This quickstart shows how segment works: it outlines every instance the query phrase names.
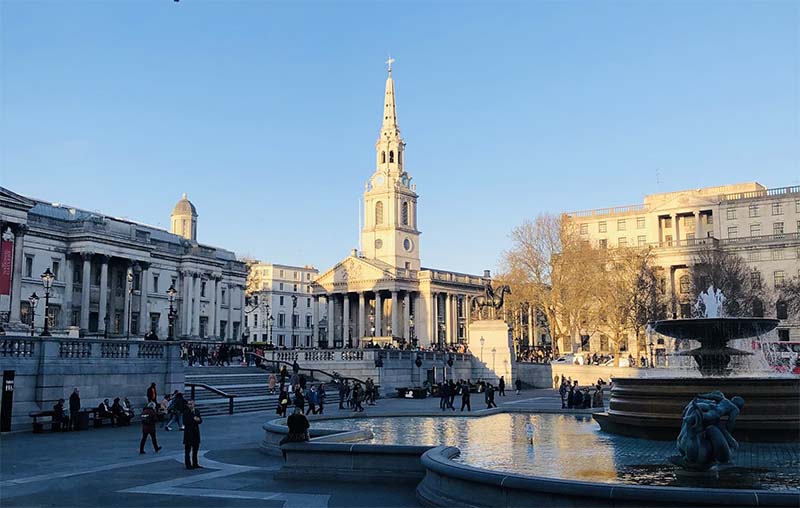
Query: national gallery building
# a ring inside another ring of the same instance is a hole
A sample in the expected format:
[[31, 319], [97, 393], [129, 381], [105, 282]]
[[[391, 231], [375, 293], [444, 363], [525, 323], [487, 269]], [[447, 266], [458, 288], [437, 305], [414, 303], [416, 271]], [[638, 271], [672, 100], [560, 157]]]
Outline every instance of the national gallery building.
[[405, 145], [397, 123], [395, 93], [390, 60], [385, 89], [382, 125], [376, 145], [376, 169], [367, 182], [363, 195], [364, 223], [361, 233], [362, 251], [355, 250], [347, 257], [317, 277], [312, 286], [312, 321], [318, 323], [322, 313], [327, 316], [323, 326], [313, 329], [313, 346], [328, 347], [357, 347], [363, 343], [409, 343], [421, 346], [467, 343], [472, 301], [475, 296], [483, 295], [488, 273], [478, 276], [437, 269], [420, 267], [420, 232], [418, 228], [418, 196], [410, 175], [405, 168]]
[[[0, 186], [0, 322], [5, 330], [29, 331], [33, 325], [38, 333], [46, 324], [53, 335], [80, 334], [84, 336], [141, 336], [152, 331], [162, 340], [168, 337], [239, 340], [242, 332], [246, 273], [246, 264], [237, 260], [233, 252], [197, 243], [197, 210], [184, 194], [171, 215], [171, 232], [127, 220], [58, 204], [26, 198]], [[52, 283], [46, 312], [42, 274], [49, 270], [52, 275]], [[174, 311], [172, 321], [169, 316], [171, 305]]]

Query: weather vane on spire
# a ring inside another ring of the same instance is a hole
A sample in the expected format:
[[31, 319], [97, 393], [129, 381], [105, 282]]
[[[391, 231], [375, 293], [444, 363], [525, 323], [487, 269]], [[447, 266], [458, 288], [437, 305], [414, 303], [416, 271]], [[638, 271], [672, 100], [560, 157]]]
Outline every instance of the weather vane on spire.
[[388, 72], [391, 73], [392, 69], [392, 65], [395, 60], [390, 56], [389, 56], [385, 63], [388, 65]]

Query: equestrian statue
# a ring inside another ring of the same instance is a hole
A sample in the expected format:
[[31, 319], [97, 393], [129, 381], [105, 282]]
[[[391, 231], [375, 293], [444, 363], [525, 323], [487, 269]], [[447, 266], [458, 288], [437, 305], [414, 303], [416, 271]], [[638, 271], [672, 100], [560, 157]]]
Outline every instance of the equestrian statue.
[[491, 318], [494, 319], [496, 311], [503, 310], [505, 294], [511, 294], [510, 286], [506, 285], [501, 285], [496, 288], [492, 287], [490, 282], [487, 282], [484, 288], [485, 294], [474, 298], [472, 308], [482, 316], [482, 311], [486, 308], [490, 309]]

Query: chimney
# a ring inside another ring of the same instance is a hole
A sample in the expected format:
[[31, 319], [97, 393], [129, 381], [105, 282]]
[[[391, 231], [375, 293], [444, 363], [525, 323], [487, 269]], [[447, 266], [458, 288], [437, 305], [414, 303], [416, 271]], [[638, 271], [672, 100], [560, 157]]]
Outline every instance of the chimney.
[[484, 274], [483, 277], [486, 278], [491, 278], [491, 274], [490, 270], [484, 270]]

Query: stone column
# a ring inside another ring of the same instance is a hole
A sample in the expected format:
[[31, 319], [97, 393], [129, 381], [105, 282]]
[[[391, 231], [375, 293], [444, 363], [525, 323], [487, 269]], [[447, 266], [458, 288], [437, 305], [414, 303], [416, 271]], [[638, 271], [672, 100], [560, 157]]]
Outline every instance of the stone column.
[[225, 337], [226, 342], [231, 340], [233, 333], [233, 321], [234, 313], [233, 315], [234, 300], [234, 291], [236, 286], [232, 284], [228, 284], [228, 317], [226, 327], [226, 333]]
[[217, 284], [218, 278], [216, 275], [212, 275], [209, 279], [210, 283], [210, 289], [211, 299], [209, 307], [209, 315], [207, 331], [208, 335], [212, 338], [216, 338], [217, 336], [215, 322], [217, 319], [217, 303], [218, 299], [217, 290]]
[[377, 337], [382, 336], [382, 301], [381, 297], [380, 292], [376, 290], [375, 293], [375, 330], [374, 335]]
[[410, 337], [410, 294], [407, 290], [404, 295], [403, 304], [403, 327], [402, 325], [403, 333], [403, 338], [409, 341]]
[[452, 319], [451, 296], [448, 292], [445, 295], [445, 342], [448, 344], [452, 344]]
[[319, 296], [315, 295], [313, 296], [312, 307], [312, 346], [315, 348], [319, 347]]
[[108, 264], [110, 256], [106, 255], [101, 255], [100, 258], [101, 264], [99, 296], [98, 328], [98, 332], [102, 334], [102, 333], [106, 332], [106, 324], [105, 319], [108, 314]]
[[392, 336], [399, 337], [401, 332], [400, 330], [399, 319], [400, 315], [399, 310], [399, 298], [398, 291], [395, 290], [391, 292], [391, 316]]
[[220, 275], [215, 278], [215, 292], [214, 313], [213, 324], [212, 322], [213, 335], [217, 338], [219, 338], [221, 333], [220, 326], [221, 311], [222, 297], [221, 293], [222, 291], [222, 279]]
[[464, 299], [465, 325], [465, 342], [469, 343], [470, 336], [469, 332], [471, 321], [471, 307], [472, 297], [469, 295], [465, 295]]
[[191, 332], [192, 336], [199, 337], [199, 321], [200, 313], [201, 291], [202, 279], [201, 274], [197, 273], [193, 280], [194, 288], [194, 299], [192, 313]]
[[73, 278], [74, 271], [73, 262], [69, 254], [65, 254], [65, 270], [66, 270], [64, 278], [65, 282], [64, 303], [64, 309], [63, 313], [64, 317], [63, 322], [63, 328], [67, 328], [71, 325], [72, 313], [72, 307], [73, 287], [74, 283]]
[[181, 317], [181, 335], [186, 336], [190, 335], [191, 297], [191, 286], [192, 274], [188, 271], [183, 271], [183, 286], [181, 308], [182, 306]]
[[331, 293], [326, 294], [327, 308], [328, 306], [327, 315], [328, 329], [327, 334], [328, 348], [333, 348], [335, 340], [335, 295]]
[[15, 323], [19, 323], [21, 319], [21, 303], [23, 300], [21, 285], [23, 272], [23, 256], [24, 238], [27, 228], [23, 225], [18, 225], [14, 231], [14, 246], [12, 276], [12, 288], [10, 302], [10, 322]]
[[343, 295], [342, 327], [343, 347], [348, 347], [348, 340], [350, 337], [350, 304], [349, 295], [346, 291]]
[[701, 226], [702, 228], [701, 219], [701, 211], [698, 209], [694, 211], [695, 221], [695, 238], [699, 240], [701, 238], [706, 235], [701, 235]]
[[88, 252], [81, 253], [83, 259], [82, 278], [82, 289], [81, 310], [80, 329], [84, 331], [88, 331], [89, 319], [90, 293], [91, 263], [92, 253]]
[[237, 341], [241, 340], [241, 336], [244, 332], [244, 322], [246, 294], [245, 290], [247, 286], [243, 285], [239, 286], [239, 298], [240, 310], [238, 315], [240, 324], [240, 336], [235, 338], [236, 342]]
[[360, 347], [360, 340], [366, 335], [365, 330], [365, 296], [364, 292], [358, 292], [358, 334], [356, 340], [354, 344], [356, 347]]
[[439, 313], [438, 304], [438, 293], [431, 293], [431, 303], [432, 301], [431, 309], [432, 331], [430, 338], [431, 340], [431, 345], [438, 345], [439, 337], [439, 320], [438, 311]]
[[679, 245], [680, 236], [679, 229], [679, 217], [677, 213], [671, 214], [673, 226], [673, 240], [678, 243], [672, 244], [675, 246]]
[[670, 303], [671, 311], [674, 318], [677, 311], [676, 301], [675, 280], [675, 271], [676, 267], [670, 265], [669, 270], [670, 296]]
[[140, 263], [142, 268], [140, 274], [140, 294], [139, 317], [139, 328], [138, 333], [142, 335], [148, 331], [150, 324], [150, 320], [148, 310], [148, 289], [149, 263]]
[[129, 274], [132, 273], [133, 267], [129, 260], [124, 280], [124, 289], [123, 293], [124, 297], [123, 314], [123, 323], [122, 334], [124, 335], [129, 332], [129, 323], [130, 309], [132, 304], [131, 297], [131, 286], [129, 284], [127, 279]]

